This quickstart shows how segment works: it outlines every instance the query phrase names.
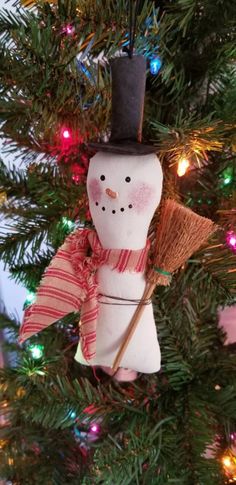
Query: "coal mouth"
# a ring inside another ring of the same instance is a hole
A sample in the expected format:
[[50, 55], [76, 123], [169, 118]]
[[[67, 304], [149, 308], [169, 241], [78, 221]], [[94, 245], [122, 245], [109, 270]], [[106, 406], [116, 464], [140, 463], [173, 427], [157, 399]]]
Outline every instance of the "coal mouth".
[[[123, 212], [121, 213], [125, 212], [125, 207], [122, 207], [118, 210], [113, 209], [111, 212], [113, 213], [111, 214], [115, 214], [119, 212]], [[106, 211], [106, 207], [104, 206], [101, 207], [102, 211]], [[129, 204], [128, 207], [128, 209], [132, 209], [133, 205], [132, 207], [132, 204]], [[97, 202], [94, 204], [97, 206], [99, 206], [99, 203]]]

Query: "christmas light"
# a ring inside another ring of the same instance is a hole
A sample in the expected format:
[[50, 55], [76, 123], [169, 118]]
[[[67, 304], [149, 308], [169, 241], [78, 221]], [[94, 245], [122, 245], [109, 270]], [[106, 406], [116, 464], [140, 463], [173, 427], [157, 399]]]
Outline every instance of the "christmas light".
[[179, 177], [180, 177], [184, 176], [190, 165], [189, 161], [185, 158], [181, 158], [178, 163], [177, 173]]
[[75, 417], [77, 416], [75, 411], [74, 410], [70, 410], [72, 411], [69, 411], [68, 416], [68, 418], [73, 419], [77, 418]]
[[62, 136], [64, 139], [68, 139], [67, 140], [71, 138], [71, 134], [69, 130], [67, 129], [63, 129], [62, 132]]
[[31, 354], [32, 358], [35, 360], [41, 359], [43, 355], [44, 346], [40, 344], [33, 344], [29, 345], [28, 349]]
[[75, 163], [71, 166], [72, 175], [72, 179], [75, 184], [77, 184], [81, 183], [84, 179], [85, 174], [88, 163], [88, 161], [87, 157], [82, 155], [81, 157], [81, 161], [82, 165]]
[[233, 180], [234, 176], [234, 172], [233, 167], [229, 166], [222, 172], [220, 176], [221, 182], [221, 187], [227, 186], [231, 184]]
[[75, 28], [70, 24], [66, 25], [63, 29], [63, 33], [68, 34], [66, 35], [70, 35], [74, 34]]
[[36, 299], [36, 294], [33, 292], [28, 292], [26, 298], [24, 305], [24, 308], [32, 304]]
[[75, 184], [79, 184], [80, 180], [81, 180], [81, 176], [76, 174], [73, 174], [72, 177], [72, 179]]
[[76, 438], [80, 440], [81, 438], [81, 432], [79, 428], [75, 427], [74, 427], [73, 431]]
[[232, 236], [231, 236], [229, 240], [230, 245], [234, 247], [235, 247], [236, 243], [236, 237]]
[[93, 424], [92, 426], [91, 424], [90, 431], [91, 432], [97, 434], [99, 431], [99, 426], [97, 424]]
[[16, 396], [19, 398], [21, 398], [25, 396], [26, 392], [26, 391], [22, 386], [18, 388], [16, 392]]
[[232, 450], [228, 450], [227, 454], [225, 454], [222, 458], [222, 462], [225, 472], [226, 476], [230, 479], [229, 481], [231, 482], [236, 480], [236, 459], [234, 455], [231, 451]]
[[236, 233], [232, 232], [234, 231], [229, 231], [227, 234], [226, 239], [227, 243], [230, 248], [230, 249], [235, 250], [236, 250]]
[[0, 439], [0, 449], [3, 449], [7, 444], [8, 443], [7, 440], [3, 439]]
[[70, 230], [68, 231], [72, 231], [74, 229], [75, 225], [75, 223], [66, 217], [63, 217], [62, 219], [62, 223], [65, 229]]
[[228, 456], [224, 456], [222, 460], [224, 466], [227, 468], [231, 467], [232, 463], [230, 457]]
[[150, 73], [153, 75], [157, 75], [161, 68], [162, 64], [162, 62], [160, 58], [159, 57], [155, 57], [150, 60]]
[[0, 205], [4, 204], [7, 200], [7, 195], [5, 191], [1, 192], [0, 193]]

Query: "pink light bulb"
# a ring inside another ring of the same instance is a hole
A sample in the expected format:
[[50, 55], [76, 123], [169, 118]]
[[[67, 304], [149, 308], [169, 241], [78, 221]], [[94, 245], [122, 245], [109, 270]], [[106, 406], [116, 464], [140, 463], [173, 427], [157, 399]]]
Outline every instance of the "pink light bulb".
[[236, 237], [232, 236], [231, 236], [229, 240], [229, 244], [233, 247], [236, 247]]
[[231, 231], [229, 231], [226, 238], [228, 246], [233, 250], [236, 250], [236, 233], [235, 233]]
[[64, 25], [62, 29], [62, 34], [65, 34], [69, 36], [74, 34], [75, 30], [74, 26], [70, 24], [66, 24], [68, 25]]
[[97, 424], [95, 424], [90, 427], [90, 431], [94, 433], [98, 433], [99, 429], [99, 428]]
[[71, 25], [67, 25], [66, 28], [66, 33], [67, 35], [71, 35], [73, 33], [74, 29]]

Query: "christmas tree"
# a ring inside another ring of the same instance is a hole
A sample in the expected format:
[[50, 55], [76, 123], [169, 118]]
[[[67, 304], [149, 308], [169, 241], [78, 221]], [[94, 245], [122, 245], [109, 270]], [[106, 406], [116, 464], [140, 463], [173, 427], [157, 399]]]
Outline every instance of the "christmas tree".
[[[0, 15], [1, 130], [4, 146], [0, 168], [0, 216], [7, 221], [9, 231], [0, 234], [0, 257], [6, 264], [15, 280], [24, 284], [28, 291], [26, 309], [32, 303], [44, 271], [67, 236], [77, 227], [91, 227], [86, 190], [86, 178], [89, 161], [88, 142], [108, 139], [110, 131], [111, 87], [109, 60], [127, 51], [130, 40], [129, 24], [132, 12], [135, 31], [135, 53], [146, 56], [148, 65], [143, 133], [143, 140], [155, 144], [164, 173], [164, 198], [174, 199], [202, 216], [212, 219], [219, 229], [173, 276], [170, 286], [157, 286], [153, 300], [162, 357], [161, 372], [141, 375], [134, 382], [120, 383], [108, 375], [77, 363], [74, 356], [79, 339], [79, 314], [71, 313], [20, 345], [18, 339], [20, 323], [6, 314], [1, 315], [0, 324], [5, 336], [4, 349], [11, 357], [11, 365], [1, 368], [0, 379], [0, 478], [16, 485], [106, 484], [111, 485], [222, 485], [236, 481], [236, 357], [234, 344], [227, 345], [227, 336], [219, 324], [219, 310], [235, 302], [236, 280], [236, 186], [235, 181], [236, 163], [236, 7], [233, 1], [191, 0], [129, 2], [125, 0], [63, 0], [33, 3], [29, 0], [18, 5], [15, 13], [2, 8]], [[23, 162], [20, 169], [8, 164], [5, 158], [9, 152]], [[157, 210], [152, 227], [160, 215]]]

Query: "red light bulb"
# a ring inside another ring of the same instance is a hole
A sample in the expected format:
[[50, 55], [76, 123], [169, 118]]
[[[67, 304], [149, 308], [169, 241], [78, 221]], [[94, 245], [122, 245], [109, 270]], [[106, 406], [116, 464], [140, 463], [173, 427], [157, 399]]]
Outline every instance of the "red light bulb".
[[62, 134], [63, 138], [65, 139], [69, 139], [71, 136], [70, 131], [67, 129], [63, 129]]

